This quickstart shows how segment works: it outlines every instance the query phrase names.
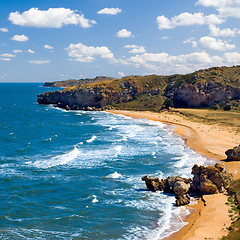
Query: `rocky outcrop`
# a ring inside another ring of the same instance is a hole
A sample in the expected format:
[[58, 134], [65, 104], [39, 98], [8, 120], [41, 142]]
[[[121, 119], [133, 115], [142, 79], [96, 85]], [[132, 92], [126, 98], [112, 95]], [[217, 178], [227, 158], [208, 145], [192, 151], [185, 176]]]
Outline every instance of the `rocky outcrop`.
[[[62, 91], [57, 91], [45, 93], [38, 95], [38, 103], [43, 104], [55, 104], [63, 108], [77, 110], [88, 110], [89, 108], [96, 109], [101, 109], [108, 105], [112, 105], [135, 100], [139, 95], [147, 94], [153, 96], [159, 94], [162, 88], [161, 76], [160, 77], [154, 75], [152, 76], [143, 77], [144, 82], [137, 81], [138, 77], [134, 77], [121, 79], [117, 80], [109, 81], [98, 83], [93, 83], [84, 85], [77, 87], [63, 89]], [[158, 81], [159, 77], [161, 79]]]
[[193, 179], [188, 179], [177, 176], [178, 177], [169, 177], [166, 179], [152, 178], [149, 176], [145, 176], [141, 179], [146, 183], [147, 188], [152, 191], [158, 191], [156, 190], [162, 191], [165, 193], [174, 193], [176, 200], [176, 206], [186, 205], [190, 203], [190, 197], [189, 193], [193, 193], [195, 195], [213, 194], [221, 192], [225, 189], [228, 189], [232, 180], [232, 175], [225, 171], [223, 165], [217, 162], [214, 166], [210, 166], [206, 167], [202, 166], [194, 165], [192, 169]]
[[227, 160], [232, 161], [240, 161], [240, 145], [238, 146], [237, 146], [232, 149], [227, 150], [225, 153], [227, 156]]
[[181, 85], [175, 89], [171, 92], [171, 96], [175, 107], [207, 107], [226, 101], [234, 100], [239, 98], [240, 94], [240, 88], [236, 88], [231, 86], [227, 84], [223, 84], [220, 82], [212, 80], [214, 81], [208, 82], [203, 81], [193, 84], [189, 84], [185, 83]]
[[158, 191], [156, 190], [162, 191], [165, 193], [174, 193], [176, 197], [176, 204], [177, 206], [189, 204], [190, 202], [190, 197], [188, 193], [190, 185], [190, 179], [188, 179], [180, 177], [169, 177], [166, 179], [152, 178], [149, 176], [145, 176], [141, 179], [146, 183], [147, 188], [152, 191]]
[[202, 166], [194, 165], [192, 169], [192, 173], [194, 176], [191, 185], [191, 190], [198, 193], [203, 194], [214, 194], [220, 192], [224, 191], [223, 190], [228, 188], [232, 180], [232, 176], [231, 174], [226, 172], [221, 164], [218, 163], [213, 166], [210, 166], [206, 167]]

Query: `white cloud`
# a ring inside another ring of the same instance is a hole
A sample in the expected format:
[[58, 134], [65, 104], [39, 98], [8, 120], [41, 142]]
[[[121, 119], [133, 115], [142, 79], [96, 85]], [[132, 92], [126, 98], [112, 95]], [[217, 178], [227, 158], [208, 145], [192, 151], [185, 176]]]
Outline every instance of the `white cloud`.
[[51, 49], [49, 50], [53, 49], [53, 47], [49, 45], [45, 44], [47, 45], [44, 45], [45, 50], [46, 49]]
[[35, 53], [33, 50], [29, 49], [28, 48], [27, 52], [32, 54], [36, 54]]
[[117, 37], [122, 38], [128, 38], [132, 36], [132, 35], [131, 31], [125, 30], [127, 29], [123, 29], [119, 31], [118, 30]]
[[239, 64], [240, 62], [240, 53], [236, 52], [229, 52], [224, 54], [224, 59], [227, 63], [234, 64]]
[[21, 53], [23, 51], [21, 50], [13, 50], [13, 53], [18, 54], [16, 53]]
[[236, 46], [234, 44], [230, 44], [225, 41], [221, 41], [223, 40], [213, 38], [213, 37], [206, 36], [201, 38], [200, 39], [197, 44], [203, 48], [212, 50], [221, 51], [226, 51], [233, 50]]
[[185, 39], [187, 40], [183, 41], [184, 44], [188, 44], [188, 43], [192, 44], [192, 47], [195, 48], [197, 47], [197, 42], [193, 39], [195, 38], [188, 38], [190, 39]]
[[0, 57], [12, 58], [17, 56], [15, 55], [6, 53], [4, 54], [0, 54]]
[[117, 15], [117, 14], [122, 12], [123, 11], [119, 8], [106, 8], [102, 9], [96, 13], [100, 14], [104, 14], [113, 15]]
[[126, 75], [122, 72], [118, 72], [118, 74], [120, 77], [124, 77]]
[[240, 13], [239, 15], [240, 9], [240, 1], [238, 0], [198, 0], [197, 5], [202, 5], [206, 7], [214, 7], [219, 12], [220, 16], [225, 17], [233, 17], [240, 18]]
[[8, 29], [6, 28], [0, 28], [0, 31], [3, 32], [8, 32]]
[[220, 24], [224, 22], [225, 20], [214, 14], [211, 14], [206, 16], [202, 13], [196, 13], [192, 14], [187, 12], [183, 12], [185, 13], [182, 13], [177, 16], [175, 16], [170, 19], [162, 15], [163, 16], [158, 16], [157, 19], [158, 28], [161, 29], [170, 29], [174, 28], [178, 26], [185, 26], [198, 25]]
[[124, 48], [126, 48], [133, 49], [128, 52], [131, 53], [136, 53], [134, 54], [138, 53], [142, 53], [146, 52], [145, 47], [144, 46], [130, 45], [125, 45]]
[[11, 40], [23, 42], [26, 41], [30, 40], [29, 39], [27, 36], [23, 35], [14, 35], [11, 39]]
[[45, 64], [50, 63], [50, 60], [31, 60], [33, 61], [28, 61], [29, 63], [36, 64]]
[[188, 54], [176, 55], [178, 56], [170, 55], [166, 52], [156, 53], [146, 53], [137, 55], [121, 61], [122, 64], [127, 65], [132, 64], [139, 68], [145, 68], [153, 72], [150, 73], [168, 74], [179, 73], [184, 73], [197, 70], [201, 68], [204, 68], [212, 66], [220, 66], [223, 62], [223, 58], [216, 56], [210, 56], [207, 52], [201, 51], [203, 52], [195, 52]]
[[170, 38], [167, 36], [163, 36], [161, 39], [165, 40]]
[[105, 46], [101, 47], [99, 47], [87, 46], [81, 43], [77, 43], [79, 44], [70, 44], [66, 49], [68, 53], [68, 56], [72, 58], [72, 60], [78, 61], [81, 62], [91, 62], [95, 60], [94, 56], [100, 56], [101, 58], [112, 59], [114, 58], [114, 56], [112, 52], [106, 47]]
[[11, 61], [13, 59], [7, 58], [0, 58], [1, 61]]
[[17, 11], [15, 12], [11, 12], [8, 19], [14, 24], [22, 26], [32, 27], [45, 28], [60, 28], [66, 25], [78, 25], [84, 28], [88, 28], [92, 26], [92, 25], [97, 23], [93, 20], [86, 19], [83, 14], [79, 14], [75, 11], [70, 9], [62, 8], [50, 8], [47, 10], [40, 10], [37, 8], [32, 8], [27, 11], [23, 12], [22, 14]]
[[240, 33], [240, 32], [237, 28], [231, 29], [230, 28], [222, 29], [219, 28], [214, 25], [210, 25], [209, 27], [211, 35], [215, 37], [232, 37], [237, 36], [235, 35]]

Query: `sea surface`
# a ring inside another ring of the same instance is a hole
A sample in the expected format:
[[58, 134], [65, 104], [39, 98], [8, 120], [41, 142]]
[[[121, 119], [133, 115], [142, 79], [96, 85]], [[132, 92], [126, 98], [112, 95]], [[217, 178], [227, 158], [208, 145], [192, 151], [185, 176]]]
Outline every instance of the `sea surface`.
[[181, 138], [173, 133], [173, 129], [161, 123], [142, 119], [136, 119], [102, 112], [68, 111], [56, 108], [50, 105], [37, 105], [37, 94], [56, 89], [43, 87], [41, 83], [0, 83], [0, 239], [65, 239], [116, 240], [121, 239], [134, 240], [147, 239], [151, 240], [160, 239], [178, 230], [186, 224], [182, 220], [188, 212], [184, 207], [174, 207], [175, 197], [161, 193], [147, 191], [145, 184], [141, 179], [145, 174], [162, 178], [177, 175], [191, 178], [191, 168], [194, 163], [205, 164], [207, 160], [186, 146]]

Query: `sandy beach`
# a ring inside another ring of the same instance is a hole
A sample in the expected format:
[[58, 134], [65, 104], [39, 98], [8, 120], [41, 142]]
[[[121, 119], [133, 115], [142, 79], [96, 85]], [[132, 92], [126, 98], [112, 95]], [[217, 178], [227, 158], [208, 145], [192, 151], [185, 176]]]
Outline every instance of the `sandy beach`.
[[[187, 117], [178, 111], [172, 111], [170, 112], [166, 111], [159, 113], [135, 111], [114, 110], [109, 111], [110, 113], [119, 114], [136, 118], [143, 118], [156, 121], [159, 121], [163, 123], [173, 125], [175, 128], [175, 133], [179, 134], [186, 142], [186, 144], [200, 154], [204, 155], [208, 158], [215, 159], [222, 162], [225, 166], [226, 170], [232, 173], [235, 179], [240, 178], [240, 162], [225, 162], [226, 156], [225, 151], [240, 144], [240, 135], [236, 128], [225, 125], [212, 124]], [[189, 207], [192, 213], [185, 221], [189, 223], [178, 232], [177, 232], [166, 239], [192, 240], [211, 239], [216, 240], [227, 234], [226, 228], [232, 223], [228, 213], [229, 207], [225, 204], [227, 201], [227, 196], [222, 193], [219, 194], [203, 196], [206, 201], [206, 206], [201, 202], [195, 205]]]

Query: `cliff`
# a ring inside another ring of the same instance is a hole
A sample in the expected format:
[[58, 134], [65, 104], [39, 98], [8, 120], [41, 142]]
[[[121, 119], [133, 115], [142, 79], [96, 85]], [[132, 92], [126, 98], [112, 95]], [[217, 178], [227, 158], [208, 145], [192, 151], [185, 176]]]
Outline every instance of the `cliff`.
[[130, 76], [119, 79], [109, 80], [82, 84], [70, 88], [66, 88], [61, 91], [49, 92], [38, 95], [38, 102], [41, 104], [56, 104], [60, 107], [68, 109], [84, 109], [91, 110], [107, 108], [145, 110], [159, 111], [167, 102], [176, 107], [195, 107], [199, 108], [206, 107], [222, 107], [228, 105], [237, 107], [240, 96], [240, 66], [232, 67], [218, 67], [201, 70], [190, 74], [181, 75], [161, 76], [154, 75], [144, 76]]
[[44, 85], [44, 87], [59, 87], [64, 88], [68, 87], [81, 86], [83, 84], [93, 83], [95, 82], [108, 81], [115, 80], [115, 78], [111, 77], [102, 76], [98, 76], [95, 78], [90, 78], [75, 80], [77, 79], [72, 79], [64, 81], [46, 82]]

